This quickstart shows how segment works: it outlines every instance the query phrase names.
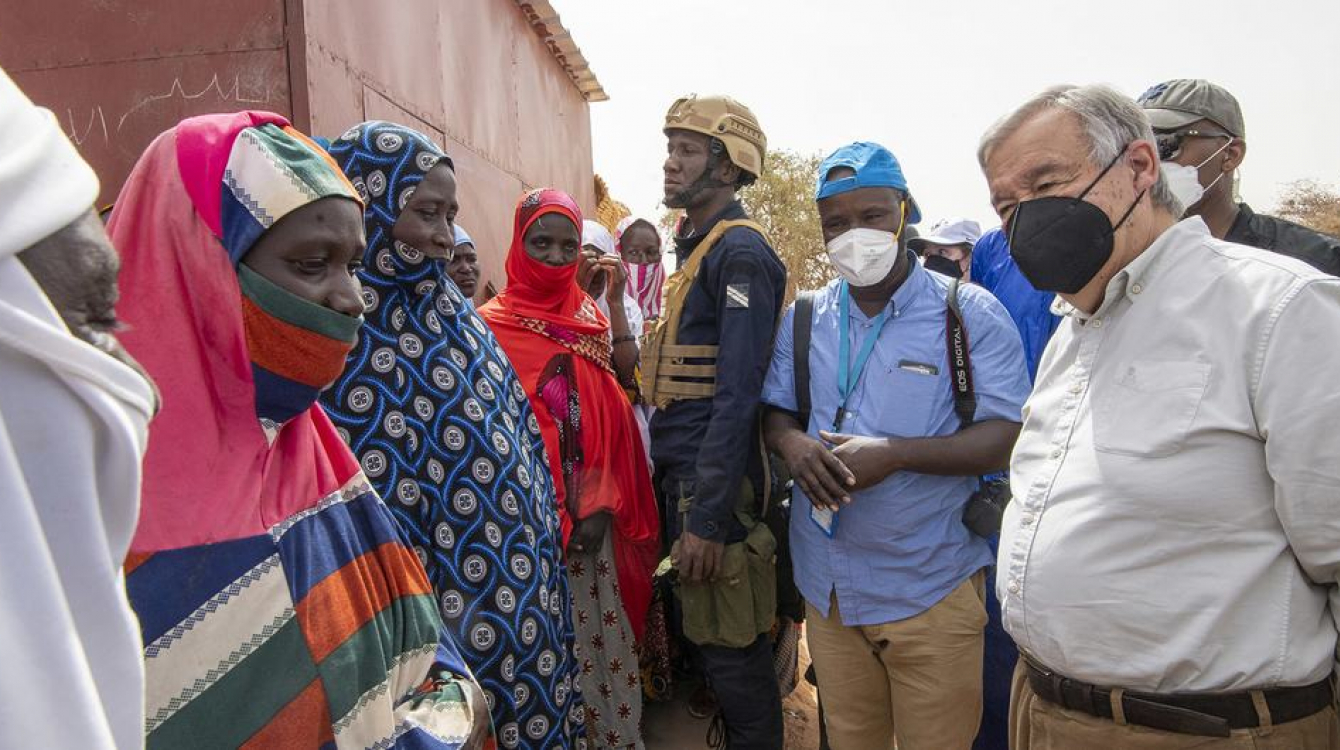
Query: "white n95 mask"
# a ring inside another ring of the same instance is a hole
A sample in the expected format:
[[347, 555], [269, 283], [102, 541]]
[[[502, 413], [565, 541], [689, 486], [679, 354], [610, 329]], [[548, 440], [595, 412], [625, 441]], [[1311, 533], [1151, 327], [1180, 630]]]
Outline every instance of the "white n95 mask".
[[1203, 198], [1204, 194], [1216, 184], [1223, 176], [1222, 171], [1209, 186], [1202, 186], [1199, 181], [1199, 169], [1226, 149], [1236, 139], [1230, 138], [1226, 143], [1195, 166], [1183, 165], [1169, 161], [1161, 162], [1160, 167], [1171, 191], [1182, 204], [1185, 213]]
[[827, 251], [831, 262], [839, 274], [853, 286], [860, 287], [872, 286], [884, 280], [898, 259], [898, 234], [891, 232], [867, 228], [854, 228], [840, 235], [827, 243]]

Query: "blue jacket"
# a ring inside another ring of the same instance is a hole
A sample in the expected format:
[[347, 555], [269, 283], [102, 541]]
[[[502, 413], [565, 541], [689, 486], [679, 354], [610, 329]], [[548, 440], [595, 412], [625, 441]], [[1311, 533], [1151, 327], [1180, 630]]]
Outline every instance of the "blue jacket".
[[1022, 340], [1030, 382], [1034, 381], [1039, 362], [1047, 343], [1061, 320], [1050, 311], [1055, 295], [1037, 290], [1028, 282], [1011, 257], [1006, 235], [999, 227], [983, 234], [973, 249], [970, 271], [970, 279], [990, 291], [1006, 309], [1019, 331]]

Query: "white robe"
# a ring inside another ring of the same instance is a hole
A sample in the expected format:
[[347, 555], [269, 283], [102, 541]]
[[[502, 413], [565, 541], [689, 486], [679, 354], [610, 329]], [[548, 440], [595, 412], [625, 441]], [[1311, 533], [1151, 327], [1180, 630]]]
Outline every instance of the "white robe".
[[144, 678], [140, 629], [126, 597], [122, 569], [138, 516], [140, 469], [154, 397], [146, 380], [130, 368], [71, 335], [36, 282], [13, 254], [0, 253], [0, 748], [141, 748], [144, 741]]
[[36, 107], [0, 69], [0, 748], [141, 748], [144, 743], [144, 682], [140, 630], [128, 603], [121, 569], [137, 522], [142, 459], [154, 397], [149, 383], [131, 368], [72, 336], [41, 288], [18, 259], [17, 254], [89, 212], [98, 192], [98, 179], [48, 111]]

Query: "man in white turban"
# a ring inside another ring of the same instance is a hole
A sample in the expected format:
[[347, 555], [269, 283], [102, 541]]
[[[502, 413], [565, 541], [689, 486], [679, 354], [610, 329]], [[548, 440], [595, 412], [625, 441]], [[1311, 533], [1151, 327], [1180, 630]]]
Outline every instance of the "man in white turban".
[[67, 748], [142, 748], [144, 685], [139, 627], [126, 599], [122, 569], [138, 515], [141, 460], [155, 403], [155, 391], [114, 339], [117, 258], [92, 207], [98, 191], [97, 179], [47, 111], [35, 107], [4, 72], [0, 70], [0, 666], [0, 747]]

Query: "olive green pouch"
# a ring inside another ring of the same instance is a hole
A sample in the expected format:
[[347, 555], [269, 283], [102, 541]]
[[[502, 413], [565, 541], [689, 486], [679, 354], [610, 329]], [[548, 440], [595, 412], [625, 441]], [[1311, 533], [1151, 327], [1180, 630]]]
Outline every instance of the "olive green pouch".
[[681, 580], [678, 587], [683, 615], [684, 636], [695, 644], [741, 648], [751, 645], [760, 634], [770, 631], [776, 615], [776, 570], [775, 563], [776, 539], [764, 523], [754, 522], [744, 542], [725, 545], [721, 568], [716, 581], [707, 583], [691, 583]]

